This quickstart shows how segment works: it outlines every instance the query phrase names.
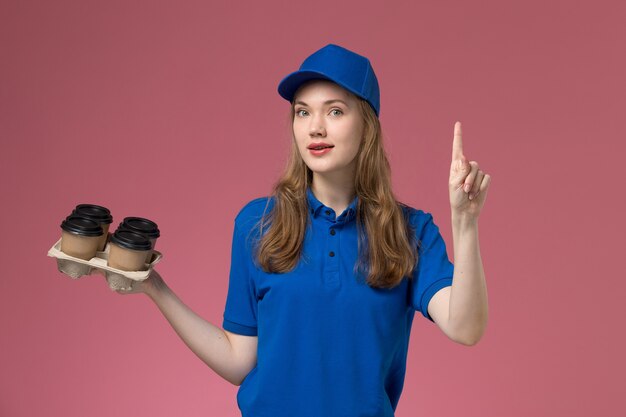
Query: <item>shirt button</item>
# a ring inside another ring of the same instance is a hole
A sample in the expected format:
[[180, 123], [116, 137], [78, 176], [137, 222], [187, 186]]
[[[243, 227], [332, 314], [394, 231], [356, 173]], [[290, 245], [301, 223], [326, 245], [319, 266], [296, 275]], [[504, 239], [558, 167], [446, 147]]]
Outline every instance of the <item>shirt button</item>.
[[329, 254], [330, 257], [334, 257], [335, 254], [332, 250]]
[[330, 210], [326, 210], [325, 213], [328, 215], [330, 215]]
[[332, 229], [330, 229], [330, 234], [334, 236], [336, 233], [335, 229], [330, 228]]

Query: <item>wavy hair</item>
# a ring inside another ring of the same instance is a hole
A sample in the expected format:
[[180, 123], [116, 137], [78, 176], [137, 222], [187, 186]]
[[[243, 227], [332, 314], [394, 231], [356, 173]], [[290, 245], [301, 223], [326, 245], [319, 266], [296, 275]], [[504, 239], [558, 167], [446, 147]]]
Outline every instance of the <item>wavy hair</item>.
[[[357, 163], [354, 181], [355, 192], [359, 196], [356, 213], [356, 222], [358, 233], [358, 259], [353, 270], [357, 276], [366, 277], [367, 284], [372, 287], [389, 289], [398, 285], [405, 276], [411, 278], [418, 259], [417, 244], [414, 231], [408, 220], [408, 206], [396, 200], [392, 191], [390, 166], [383, 145], [382, 129], [378, 118], [368, 102], [349, 92], [358, 102], [358, 108], [364, 122], [363, 140], [357, 155]], [[302, 158], [298, 150], [293, 131], [294, 107], [292, 102], [290, 116], [292, 144], [285, 169], [273, 187], [270, 199], [274, 198], [275, 204], [268, 213], [264, 213], [257, 225], [260, 238], [256, 246], [255, 256], [259, 265], [265, 272], [282, 273], [293, 270], [300, 260], [305, 234], [309, 219], [306, 191], [312, 182], [313, 174]]]

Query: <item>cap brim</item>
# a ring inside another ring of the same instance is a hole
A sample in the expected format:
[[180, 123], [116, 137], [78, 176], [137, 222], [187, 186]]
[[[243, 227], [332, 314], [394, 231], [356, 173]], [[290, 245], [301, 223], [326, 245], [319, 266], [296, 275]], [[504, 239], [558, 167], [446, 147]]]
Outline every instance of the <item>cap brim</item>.
[[291, 102], [298, 88], [307, 81], [315, 79], [323, 79], [336, 82], [323, 73], [315, 71], [304, 70], [294, 72], [288, 75], [281, 80], [278, 86], [278, 92], [281, 97]]

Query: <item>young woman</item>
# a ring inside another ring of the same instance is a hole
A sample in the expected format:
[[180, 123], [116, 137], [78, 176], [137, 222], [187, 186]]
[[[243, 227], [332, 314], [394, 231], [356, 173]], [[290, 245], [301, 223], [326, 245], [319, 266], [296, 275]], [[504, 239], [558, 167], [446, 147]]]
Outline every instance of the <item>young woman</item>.
[[293, 125], [293, 145], [287, 166], [269, 197], [256, 198], [245, 205], [235, 217], [229, 287], [221, 330], [196, 315], [177, 298], [156, 271], [130, 291], [143, 292], [152, 298], [186, 344], [219, 375], [240, 387], [236, 398], [243, 417], [318, 416], [393, 416], [403, 387], [410, 333], [415, 311], [434, 323], [453, 341], [472, 346], [481, 338], [488, 320], [487, 293], [478, 240], [478, 219], [491, 178], [463, 156], [460, 123], [455, 124], [449, 186], [454, 244], [455, 266], [448, 260], [445, 244], [431, 214], [396, 201], [392, 191], [390, 169], [381, 138], [379, 84], [368, 58], [331, 43], [308, 57], [297, 71], [286, 76], [277, 87], [280, 95], [290, 102]]

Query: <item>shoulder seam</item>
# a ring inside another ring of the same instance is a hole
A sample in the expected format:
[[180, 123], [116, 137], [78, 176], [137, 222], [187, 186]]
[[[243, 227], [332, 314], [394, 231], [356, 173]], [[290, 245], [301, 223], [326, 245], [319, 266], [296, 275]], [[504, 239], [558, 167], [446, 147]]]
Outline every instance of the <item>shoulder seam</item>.
[[241, 208], [235, 217], [235, 221], [237, 221], [246, 209], [263, 204], [263, 205], [270, 200], [268, 196], [262, 196], [264, 197], [259, 197], [251, 200], [242, 207]]

